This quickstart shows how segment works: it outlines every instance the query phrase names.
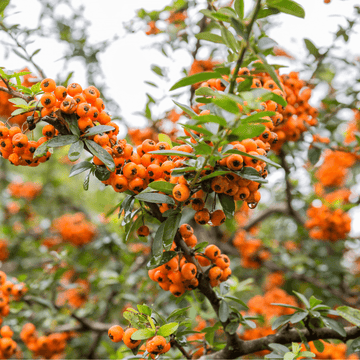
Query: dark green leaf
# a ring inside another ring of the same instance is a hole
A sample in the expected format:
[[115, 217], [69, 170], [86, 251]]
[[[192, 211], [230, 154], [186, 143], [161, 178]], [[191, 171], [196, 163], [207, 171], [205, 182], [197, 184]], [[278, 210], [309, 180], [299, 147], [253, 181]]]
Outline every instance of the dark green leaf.
[[169, 196], [157, 193], [141, 193], [137, 195], [136, 194], [135, 198], [141, 201], [143, 201], [151, 203], [165, 203], [173, 205], [175, 205], [175, 200], [170, 197]]
[[74, 135], [59, 135], [47, 141], [46, 144], [48, 148], [56, 147], [60, 147], [68, 145], [74, 143], [78, 141], [78, 137]]
[[278, 318], [272, 323], [272, 330], [274, 330], [283, 325], [289, 322], [289, 318], [290, 319], [292, 315], [283, 315]]
[[[260, 53], [257, 54], [257, 55], [263, 63], [262, 65], [263, 65], [265, 69], [280, 89], [281, 90], [283, 91], [283, 88], [278, 76], [275, 72], [273, 67], [269, 64], [268, 64], [266, 59], [264, 55]], [[288, 1], [290, 0], [285, 0]]]
[[221, 31], [222, 37], [224, 40], [227, 46], [235, 53], [236, 53], [239, 47], [239, 46], [233, 34], [228, 30], [224, 27], [221, 27]]
[[92, 140], [85, 140], [85, 142], [90, 152], [101, 160], [104, 164], [104, 165], [108, 167], [111, 172], [115, 171], [115, 164], [113, 159], [111, 155], [103, 148]]
[[308, 39], [304, 39], [305, 44], [310, 54], [317, 58], [320, 56], [319, 51], [313, 43]]
[[69, 150], [68, 155], [69, 160], [73, 162], [74, 161], [78, 160], [80, 158], [81, 152], [84, 148], [84, 146], [83, 142], [79, 140], [71, 145]]
[[103, 125], [97, 125], [87, 130], [83, 136], [86, 137], [91, 136], [102, 133], [114, 130], [115, 128], [111, 126]]
[[341, 324], [335, 320], [334, 319], [322, 317], [322, 319], [325, 325], [340, 334], [340, 335], [345, 337], [346, 336], [346, 332], [342, 324]]
[[217, 176], [228, 174], [231, 171], [216, 171], [212, 173], [201, 178], [200, 182], [204, 181]]
[[303, 302], [306, 307], [306, 308], [310, 308], [310, 304], [307, 298], [302, 294], [295, 291], [292, 292]]
[[229, 149], [231, 150], [227, 150], [224, 154], [238, 154], [244, 156], [245, 156], [256, 159], [262, 161], [263, 161], [277, 168], [281, 168], [281, 165], [278, 164], [269, 159], [265, 156], [259, 155], [253, 155], [240, 151], [236, 149]]
[[318, 340], [314, 340], [316, 341], [313, 341], [313, 343], [317, 351], [321, 353], [322, 352], [324, 351], [325, 347], [322, 341]]
[[232, 197], [223, 193], [219, 194], [217, 195], [219, 195], [219, 199], [222, 206], [224, 212], [227, 218], [231, 219], [233, 217], [235, 210], [235, 203]]
[[238, 137], [238, 141], [240, 141], [251, 138], [256, 137], [260, 135], [264, 132], [266, 128], [264, 125], [260, 124], [251, 124], [253, 125], [247, 124], [241, 124], [235, 128], [231, 133], [231, 135], [235, 135]]
[[224, 300], [223, 299], [220, 303], [219, 312], [219, 318], [221, 322], [226, 322], [229, 316], [230, 312], [229, 307], [226, 301]]
[[192, 118], [198, 122], [196, 123], [216, 123], [222, 126], [226, 126], [227, 124], [226, 120], [223, 118], [222, 117], [210, 114], [207, 115], [195, 116]]
[[222, 78], [221, 74], [217, 72], [204, 72], [183, 78], [176, 83], [171, 87], [170, 91], [186, 86], [195, 84], [201, 82], [216, 78]]
[[144, 305], [137, 305], [137, 307], [140, 313], [150, 316], [151, 316], [152, 311], [151, 311], [150, 307], [146, 306], [148, 305], [142, 304]]
[[163, 252], [162, 257], [159, 259], [152, 257], [150, 261], [147, 264], [147, 269], [150, 270], [158, 267], [166, 263], [179, 254], [176, 253], [178, 252], [172, 251], [165, 251], [167, 252]]
[[192, 158], [196, 158], [197, 157], [193, 154], [181, 151], [173, 150], [157, 150], [155, 151], [151, 151], [148, 153], [153, 154], [164, 155], [171, 156], [188, 157]]
[[172, 184], [168, 182], [162, 181], [154, 181], [152, 182], [147, 186], [155, 190], [163, 192], [167, 194], [172, 194], [172, 191], [176, 184]]
[[213, 99], [210, 101], [219, 107], [231, 113], [235, 114], [239, 114], [240, 112], [240, 110], [236, 102], [228, 97], [229, 96], [219, 94], [217, 98]]
[[163, 224], [164, 224], [163, 239], [164, 248], [166, 251], [170, 250], [177, 231], [178, 230], [181, 218], [181, 213], [177, 213], [169, 216]]
[[35, 151], [33, 155], [34, 159], [35, 158], [41, 157], [46, 155], [48, 150], [47, 143], [48, 142], [45, 142], [39, 146]]
[[89, 172], [85, 177], [83, 184], [83, 187], [85, 191], [87, 191], [89, 187], [90, 178], [91, 174], [91, 172]]
[[239, 299], [233, 296], [228, 295], [224, 297], [227, 298], [238, 303], [244, 307], [246, 309], [248, 309], [248, 305], [247, 307], [246, 303]]
[[189, 307], [178, 309], [177, 309], [171, 312], [167, 319], [168, 322], [171, 318], [175, 318], [180, 316], [187, 312], [187, 310], [191, 308], [191, 306], [187, 306]]
[[260, 176], [259, 174], [254, 168], [246, 166], [247, 167], [243, 167], [241, 171], [233, 172], [245, 179], [261, 183], [267, 183], [268, 181]]
[[160, 257], [163, 251], [163, 237], [165, 225], [165, 222], [161, 223], [155, 234], [154, 239], [152, 245], [152, 256], [157, 257], [155, 258]]
[[272, 343], [268, 345], [271, 349], [275, 350], [279, 355], [285, 355], [288, 351], [289, 353], [289, 349], [285, 346], [280, 344]]
[[96, 168], [94, 174], [100, 181], [105, 181], [109, 179], [111, 174], [111, 172], [104, 166], [96, 166]]
[[185, 105], [179, 103], [173, 100], [174, 103], [179, 107], [187, 114], [191, 117], [196, 116], [198, 115], [189, 107]]
[[[73, 135], [80, 136], [80, 130], [78, 126], [78, 123], [76, 114], [70, 114], [72, 115], [65, 114], [61, 112], [59, 109], [56, 113], [56, 114], [61, 115], [68, 124], [70, 130]], [[58, 112], [59, 110], [59, 114]]]
[[84, 161], [75, 165], [71, 168], [69, 177], [71, 177], [79, 174], [94, 167], [94, 165], [87, 161]]
[[[245, 118], [240, 120], [244, 123], [255, 123], [253, 122], [265, 123], [271, 121], [271, 120], [264, 119], [262, 118], [271, 116], [269, 117], [276, 115], [276, 112], [270, 111], [265, 111], [257, 113], [256, 113]], [[261, 121], [262, 120], [264, 121]]]
[[299, 307], [291, 305], [279, 303], [271, 303], [271, 305], [284, 307], [289, 308], [291, 308], [297, 310], [304, 310]]
[[293, 314], [289, 320], [290, 322], [294, 324], [299, 322], [306, 318], [308, 314], [308, 312], [304, 311], [300, 311], [302, 312], [297, 312]]

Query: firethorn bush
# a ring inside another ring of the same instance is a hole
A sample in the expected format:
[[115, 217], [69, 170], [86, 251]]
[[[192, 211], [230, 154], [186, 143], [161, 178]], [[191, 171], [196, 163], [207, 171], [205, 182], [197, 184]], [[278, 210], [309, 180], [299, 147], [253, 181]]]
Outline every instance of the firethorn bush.
[[[62, 1], [40, 1], [41, 13], [38, 26], [30, 29], [11, 20], [15, 5], [8, 1], [0, 3], [0, 40], [4, 51], [10, 51], [24, 63], [16, 70], [9, 61], [0, 68], [0, 358], [83, 359], [239, 359], [357, 359], [360, 346], [360, 300], [359, 295], [360, 245], [358, 232], [360, 135], [359, 88], [359, 57], [347, 48], [358, 31], [360, 9], [357, 5], [335, 32], [330, 46], [316, 46], [309, 38], [302, 39], [301, 57], [293, 56], [282, 43], [269, 37], [278, 20], [285, 17], [305, 18], [303, 6], [292, 0], [216, 1], [169, 0], [164, 9], [140, 10], [124, 26], [128, 38], [139, 32], [166, 58], [174, 60], [181, 51], [191, 60], [170, 80], [170, 67], [150, 66], [161, 82], [146, 81], [146, 85], [163, 90], [162, 97], [148, 93], [142, 112], [135, 94], [127, 94], [137, 100], [137, 114], [144, 117], [143, 127], [128, 123], [120, 114], [121, 103], [117, 105], [97, 55], [107, 56], [107, 46], [116, 46], [116, 37], [97, 44], [91, 42], [85, 8]], [[63, 47], [63, 70], [54, 63], [52, 73], [42, 70], [48, 63], [40, 48], [32, 52], [30, 44], [50, 35]], [[71, 68], [74, 57], [84, 65], [86, 80], [81, 80]], [[120, 71], [113, 71], [111, 77], [125, 87]]]

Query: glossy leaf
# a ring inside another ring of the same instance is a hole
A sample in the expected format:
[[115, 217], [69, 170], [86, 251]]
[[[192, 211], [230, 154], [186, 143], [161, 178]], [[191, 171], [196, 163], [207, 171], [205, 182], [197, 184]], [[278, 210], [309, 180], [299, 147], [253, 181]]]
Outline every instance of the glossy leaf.
[[201, 73], [200, 73], [183, 78], [176, 83], [171, 87], [170, 91], [186, 86], [195, 84], [197, 83], [206, 81], [212, 79], [220, 78], [222, 77], [220, 73], [216, 72], [203, 72]]

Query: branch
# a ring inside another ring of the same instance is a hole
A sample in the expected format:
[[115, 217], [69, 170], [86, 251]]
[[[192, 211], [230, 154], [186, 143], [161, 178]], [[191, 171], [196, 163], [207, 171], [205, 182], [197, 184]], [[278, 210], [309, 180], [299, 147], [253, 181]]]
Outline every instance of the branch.
[[[360, 336], [360, 328], [355, 326], [351, 327], [345, 327], [346, 335], [345, 337], [341, 335], [334, 330], [327, 328], [314, 329], [311, 335], [308, 329], [301, 330], [291, 329], [285, 333], [280, 332], [274, 335], [271, 335], [254, 340], [246, 341], [243, 343], [241, 349], [235, 349], [229, 352], [226, 348], [213, 354], [207, 355], [205, 360], [214, 359], [234, 359], [238, 357], [264, 350], [269, 350], [271, 349], [267, 346], [272, 343], [283, 344], [289, 344], [293, 342], [302, 342], [305, 337], [307, 341], [311, 341], [323, 339], [338, 339], [345, 342], [351, 339], [354, 339]], [[203, 356], [200, 360], [205, 359]]]
[[171, 338], [171, 344], [172, 344], [183, 354], [186, 359], [192, 359], [192, 356], [188, 354], [184, 348], [173, 338], [172, 340]]
[[347, 297], [345, 297], [346, 293], [337, 289], [310, 276], [303, 274], [299, 274], [288, 268], [283, 266], [279, 266], [274, 263], [270, 261], [266, 261], [262, 265], [272, 271], [291, 272], [291, 277], [301, 281], [304, 281], [324, 290], [326, 290], [336, 297], [342, 300], [346, 305], [350, 306], [354, 306], [354, 302], [350, 302]]

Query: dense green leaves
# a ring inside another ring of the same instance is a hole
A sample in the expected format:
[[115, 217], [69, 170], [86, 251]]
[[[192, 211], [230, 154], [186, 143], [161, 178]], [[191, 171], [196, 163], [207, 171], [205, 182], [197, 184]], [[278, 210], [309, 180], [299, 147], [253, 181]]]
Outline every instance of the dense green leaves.
[[113, 159], [111, 155], [103, 148], [92, 140], [85, 140], [85, 143], [90, 152], [98, 158], [108, 167], [110, 171], [114, 171], [115, 169], [115, 164]]

